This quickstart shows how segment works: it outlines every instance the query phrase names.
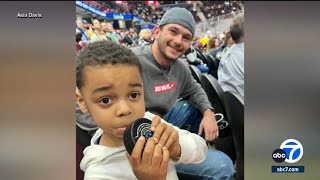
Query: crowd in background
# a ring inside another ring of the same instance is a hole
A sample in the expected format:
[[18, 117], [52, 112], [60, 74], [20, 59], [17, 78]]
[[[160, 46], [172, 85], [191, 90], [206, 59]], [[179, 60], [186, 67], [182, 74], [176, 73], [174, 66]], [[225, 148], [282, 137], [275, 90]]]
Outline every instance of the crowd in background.
[[241, 8], [240, 2], [236, 1], [217, 1], [213, 3], [212, 1], [203, 1], [203, 3], [200, 7], [203, 13], [206, 17], [208, 19], [218, 16], [224, 15], [226, 14], [233, 13], [242, 9]]
[[193, 13], [196, 23], [201, 21], [197, 15], [196, 15], [198, 11], [193, 4], [196, 2], [197, 6], [207, 19], [227, 14], [233, 13], [242, 9], [241, 4], [243, 3], [240, 1], [160, 1], [150, 6], [144, 1], [122, 1], [121, 3], [117, 3], [114, 1], [84, 1], [87, 3], [104, 12], [108, 13], [127, 14], [131, 14], [144, 20], [144, 21], [153, 23], [157, 24], [160, 20], [163, 15], [166, 11], [159, 5], [174, 4], [183, 4], [189, 11]]
[[97, 41], [102, 40], [109, 40], [122, 45], [129, 47], [133, 47], [142, 45], [146, 45], [152, 43], [152, 31], [149, 29], [143, 29], [139, 31], [135, 31], [133, 28], [127, 29], [114, 29], [114, 28], [111, 22], [107, 22], [101, 21], [94, 19], [92, 25], [85, 20], [77, 20], [76, 22], [77, 26], [76, 31], [76, 49], [78, 53], [86, 44]]
[[[76, 20], [76, 51], [77, 53], [85, 46], [89, 43], [101, 40], [112, 41], [130, 48], [138, 46], [143, 46], [152, 44], [154, 39], [153, 34], [153, 29], [138, 29], [134, 28], [124, 29], [114, 29], [112, 22], [108, 22], [105, 20], [94, 19], [91, 23], [85, 20]], [[187, 52], [182, 58], [186, 59], [186, 63], [195, 65], [203, 72], [207, 72], [217, 77], [217, 69], [213, 70], [207, 60], [208, 57], [220, 60], [225, 52], [234, 44], [230, 34], [229, 29], [226, 29], [222, 32], [216, 32], [209, 30], [199, 35], [195, 35], [192, 41], [190, 49]], [[155, 23], [159, 22], [162, 16], [166, 12], [159, 6], [149, 6], [146, 2], [138, 1], [122, 1], [121, 5], [111, 1], [106, 2], [100, 1], [90, 1], [89, 3], [97, 8], [106, 12], [121, 13], [131, 13], [135, 16], [142, 18]], [[231, 13], [241, 9], [240, 2], [236, 1], [223, 1], [219, 2], [203, 1], [197, 1], [198, 7], [205, 14], [206, 18], [214, 17], [225, 14]], [[194, 4], [187, 2], [187, 7], [190, 12], [194, 11]], [[184, 2], [174, 1], [176, 5]], [[170, 3], [169, 1], [164, 2], [158, 1], [163, 4]]]
[[[143, 29], [139, 31], [132, 29], [134, 28], [126, 29], [114, 29], [114, 28], [111, 22], [100, 21], [96, 19], [91, 23], [85, 20], [77, 20], [76, 23], [77, 27], [76, 28], [76, 41], [77, 45], [82, 47], [91, 42], [94, 42], [100, 40], [110, 40], [128, 47], [132, 47], [144, 45], [151, 44], [153, 40], [153, 36], [152, 29]], [[204, 53], [217, 47], [221, 44], [223, 44], [227, 31], [211, 33], [211, 31], [206, 32], [208, 33], [200, 37], [195, 36], [192, 43], [194, 47], [198, 49], [203, 53]], [[214, 45], [212, 45], [211, 41], [215, 41]]]
[[[91, 22], [84, 20], [77, 20], [77, 49], [80, 50], [84, 45], [93, 41], [104, 39], [111, 40], [129, 47], [133, 47], [151, 43], [153, 39], [152, 33], [152, 29], [149, 30], [151, 35], [144, 36], [144, 29], [141, 34], [139, 30], [131, 28], [127, 29], [113, 29], [112, 23], [95, 19]], [[104, 12], [117, 13], [128, 13], [152, 23], [157, 24], [160, 20], [165, 11], [159, 4], [165, 5], [168, 4], [179, 4], [184, 3], [186, 8], [187, 9], [194, 14], [196, 22], [201, 20], [199, 18], [196, 14], [197, 9], [194, 9], [194, 2], [190, 1], [160, 1], [154, 5], [150, 6], [144, 1], [122, 1], [121, 4], [114, 1], [84, 1], [87, 3]], [[196, 1], [197, 6], [203, 13], [207, 19], [225, 14], [229, 14], [239, 10], [241, 10], [241, 1], [222, 1], [218, 2], [206, 1]], [[203, 53], [205, 53], [207, 48], [207, 43], [211, 37], [215, 37], [220, 42], [222, 42], [222, 38], [226, 35], [226, 31], [222, 32], [213, 32], [213, 34], [209, 31], [197, 37], [195, 37], [193, 43], [195, 48], [197, 48]]]
[[[77, 20], [76, 22], [77, 26], [76, 31], [76, 51], [77, 53], [85, 46], [89, 43], [102, 40], [111, 41], [120, 44], [129, 48], [139, 46], [143, 46], [152, 44], [154, 38], [152, 29], [143, 29], [139, 31], [132, 28], [128, 29], [114, 29], [114, 28], [111, 22], [100, 21], [94, 18], [92, 24], [84, 20]], [[234, 43], [231, 37], [228, 28], [224, 32], [214, 32], [208, 31], [200, 37], [196, 36], [193, 38], [190, 49], [181, 59], [185, 58], [186, 63], [190, 64], [195, 65], [203, 72], [207, 72], [209, 73], [214, 72], [209, 69], [206, 56], [207, 57], [210, 55], [216, 59], [220, 60], [227, 49], [233, 45]], [[212, 74], [216, 77], [218, 75]], [[189, 55], [193, 53], [193, 55]]]

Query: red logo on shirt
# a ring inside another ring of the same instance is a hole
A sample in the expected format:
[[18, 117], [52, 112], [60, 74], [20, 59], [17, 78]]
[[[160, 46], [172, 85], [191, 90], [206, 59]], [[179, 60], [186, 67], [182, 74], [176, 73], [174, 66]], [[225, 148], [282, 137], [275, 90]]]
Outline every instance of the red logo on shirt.
[[174, 82], [169, 82], [169, 83], [157, 85], [154, 85], [154, 92], [158, 94], [158, 93], [167, 92], [165, 91], [175, 90], [176, 88], [176, 83]]

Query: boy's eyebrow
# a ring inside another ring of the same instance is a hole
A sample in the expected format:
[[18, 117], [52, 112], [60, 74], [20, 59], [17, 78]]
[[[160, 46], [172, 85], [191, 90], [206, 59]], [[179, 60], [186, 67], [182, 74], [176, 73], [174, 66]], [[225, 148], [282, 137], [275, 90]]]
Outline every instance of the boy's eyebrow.
[[92, 91], [92, 94], [102, 91], [104, 91], [109, 90], [112, 86], [113, 85], [109, 86], [104, 86], [97, 88]]
[[142, 84], [138, 83], [129, 83], [129, 86], [132, 87], [142, 87]]
[[[101, 91], [106, 91], [112, 88], [112, 85], [108, 86], [104, 86], [97, 88], [92, 91], [92, 94], [94, 94]], [[129, 86], [132, 87], [142, 87], [142, 84], [138, 83], [129, 83]]]

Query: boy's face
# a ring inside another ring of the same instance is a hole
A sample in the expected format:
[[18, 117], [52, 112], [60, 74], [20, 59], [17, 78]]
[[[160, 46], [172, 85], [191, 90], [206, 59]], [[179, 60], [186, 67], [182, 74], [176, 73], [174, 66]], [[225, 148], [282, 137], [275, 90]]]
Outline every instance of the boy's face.
[[99, 128], [104, 130], [103, 138], [105, 142], [110, 143], [110, 146], [119, 146], [123, 144], [123, 136], [125, 128], [138, 118], [142, 118], [145, 112], [144, 95], [143, 85], [140, 73], [138, 67], [131, 65], [125, 65], [119, 64], [115, 65], [107, 64], [109, 65], [95, 66], [87, 66], [84, 70], [83, 74], [84, 84], [81, 89], [81, 93], [77, 90], [76, 97], [81, 109], [84, 113], [89, 112]]

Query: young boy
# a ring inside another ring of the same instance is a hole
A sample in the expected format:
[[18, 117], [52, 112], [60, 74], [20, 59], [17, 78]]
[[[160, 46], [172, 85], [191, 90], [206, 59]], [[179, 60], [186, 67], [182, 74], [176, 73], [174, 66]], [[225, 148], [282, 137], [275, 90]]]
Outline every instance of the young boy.
[[[90, 44], [81, 51], [77, 58], [76, 83], [77, 88], [76, 93], [76, 97], [80, 107], [84, 113], [89, 113], [99, 128], [91, 140], [91, 145], [84, 150], [84, 158], [82, 159], [80, 167], [85, 173], [84, 179], [150, 179], [154, 180], [163, 179], [178, 179], [176, 173], [175, 164], [179, 163], [190, 164], [200, 163], [206, 158], [208, 149], [204, 140], [199, 136], [173, 126], [156, 116], [150, 113], [145, 111], [143, 82], [141, 76], [141, 66], [138, 59], [131, 50], [110, 41], [101, 41]], [[152, 125], [153, 137], [146, 141], [144, 137], [140, 137], [135, 146], [131, 155], [127, 154], [123, 142], [123, 137], [126, 127], [137, 119], [143, 117], [152, 120]]]

